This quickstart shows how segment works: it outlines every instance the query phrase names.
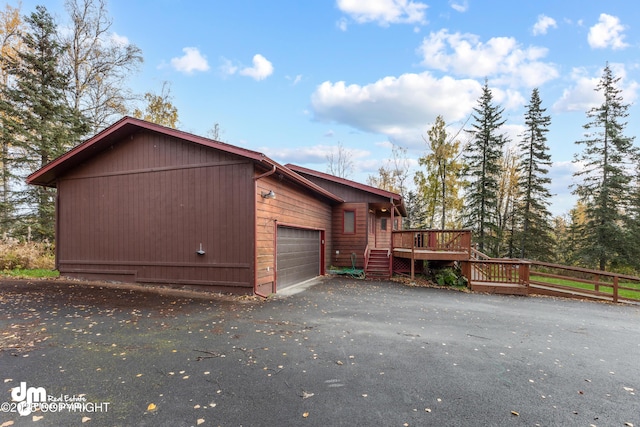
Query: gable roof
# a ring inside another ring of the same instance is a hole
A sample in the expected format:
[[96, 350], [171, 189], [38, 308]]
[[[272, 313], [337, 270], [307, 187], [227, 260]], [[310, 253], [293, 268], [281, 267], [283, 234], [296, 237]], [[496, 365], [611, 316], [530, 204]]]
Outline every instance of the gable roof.
[[270, 159], [261, 153], [199, 136], [175, 129], [127, 116], [126, 116], [115, 123], [44, 166], [27, 177], [27, 184], [55, 187], [57, 179], [65, 173], [105, 150], [115, 143], [140, 130], [145, 130], [176, 138], [222, 151], [249, 159], [260, 165], [266, 170], [271, 169], [292, 181], [334, 202], [344, 202], [344, 200], [287, 168]]
[[291, 164], [287, 164], [286, 167], [294, 172], [319, 178], [353, 188], [378, 196], [386, 198], [393, 202], [402, 214], [406, 217], [406, 211], [403, 200], [401, 195], [392, 192], [367, 185], [343, 178], [332, 175], [314, 170]]

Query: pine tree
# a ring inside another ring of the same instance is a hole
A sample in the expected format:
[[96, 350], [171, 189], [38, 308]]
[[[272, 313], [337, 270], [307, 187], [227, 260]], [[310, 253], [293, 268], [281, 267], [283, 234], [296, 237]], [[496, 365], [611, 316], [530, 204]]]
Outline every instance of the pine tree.
[[[13, 159], [28, 173], [42, 167], [77, 144], [79, 137], [88, 130], [85, 120], [74, 110], [67, 106], [65, 94], [69, 81], [68, 77], [59, 71], [58, 62], [62, 55], [63, 47], [57, 42], [56, 25], [44, 6], [37, 6], [35, 12], [24, 19], [28, 29], [22, 34], [23, 50], [19, 51], [16, 59], [9, 59], [9, 70], [14, 84], [4, 88], [0, 106], [3, 129], [8, 130], [13, 137], [12, 146], [16, 148], [17, 157]], [[31, 227], [31, 235], [37, 239], [54, 239], [54, 210], [55, 190], [41, 187], [31, 187], [22, 192], [23, 199], [19, 201], [24, 207], [27, 213], [22, 216], [23, 227]]]
[[464, 225], [473, 229], [475, 239], [481, 252], [487, 251], [491, 255], [496, 255], [497, 243], [497, 220], [498, 176], [500, 172], [500, 161], [506, 141], [506, 137], [499, 133], [501, 127], [505, 122], [502, 117], [503, 109], [494, 104], [492, 93], [486, 80], [481, 96], [478, 102], [478, 106], [474, 108], [472, 130], [473, 138], [464, 154], [465, 174], [469, 182], [465, 197], [466, 204], [464, 218]]
[[519, 244], [519, 257], [540, 260], [548, 260], [552, 254], [553, 241], [551, 223], [551, 214], [548, 209], [550, 202], [551, 194], [548, 187], [552, 180], [547, 176], [551, 162], [551, 157], [548, 152], [547, 139], [546, 135], [551, 122], [550, 116], [544, 114], [546, 109], [542, 108], [538, 88], [532, 90], [531, 98], [525, 114], [525, 122], [526, 128], [519, 146], [520, 152], [520, 160], [519, 164], [520, 178], [518, 183], [520, 207], [517, 211], [517, 216], [521, 225]]
[[640, 162], [636, 161], [636, 169], [635, 178], [632, 183], [629, 212], [626, 229], [627, 235], [626, 241], [627, 243], [629, 263], [631, 267], [635, 270], [635, 275], [640, 275], [640, 246], [636, 243], [640, 241]]
[[621, 265], [628, 262], [628, 252], [624, 226], [628, 221], [628, 203], [630, 195], [631, 163], [635, 157], [636, 150], [633, 145], [633, 138], [624, 135], [628, 106], [623, 101], [620, 89], [616, 86], [621, 79], [614, 77], [608, 63], [596, 88], [603, 95], [604, 103], [587, 111], [588, 123], [583, 126], [585, 130], [585, 139], [575, 143], [584, 147], [582, 152], [576, 155], [574, 162], [581, 165], [581, 170], [573, 175], [582, 182], [575, 185], [573, 193], [584, 203], [586, 211], [586, 225], [583, 231], [586, 244], [582, 249], [581, 254], [584, 259], [601, 270]]

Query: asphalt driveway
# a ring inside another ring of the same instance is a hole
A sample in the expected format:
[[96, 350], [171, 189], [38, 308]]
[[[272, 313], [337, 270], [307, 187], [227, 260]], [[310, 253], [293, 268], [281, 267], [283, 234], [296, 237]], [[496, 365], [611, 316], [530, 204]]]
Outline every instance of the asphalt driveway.
[[[407, 286], [390, 282], [368, 282], [333, 277], [299, 292], [263, 301], [252, 298], [205, 298], [55, 281], [43, 283], [3, 282], [0, 286], [0, 426], [305, 426], [591, 426], [640, 426], [640, 307], [547, 298], [495, 296]], [[17, 399], [44, 389], [48, 402], [27, 415], [20, 415], [10, 393], [15, 386]]]

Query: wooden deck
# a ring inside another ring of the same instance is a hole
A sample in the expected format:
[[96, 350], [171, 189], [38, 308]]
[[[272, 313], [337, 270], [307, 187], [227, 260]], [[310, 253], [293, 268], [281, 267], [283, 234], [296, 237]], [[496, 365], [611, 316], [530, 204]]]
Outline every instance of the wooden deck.
[[470, 288], [475, 291], [496, 294], [529, 295], [529, 263], [525, 261], [505, 259], [492, 259], [474, 250], [471, 245], [471, 230], [405, 230], [393, 232], [392, 243], [392, 253], [394, 257], [409, 260], [411, 277], [415, 276], [416, 261], [457, 261], [461, 263], [463, 275], [467, 278]]
[[[491, 258], [471, 247], [471, 230], [404, 230], [392, 232], [392, 251], [393, 273], [410, 274], [413, 280], [416, 272], [423, 272], [424, 263], [420, 261], [444, 261], [459, 262], [464, 276], [468, 281], [468, 287], [474, 291], [495, 294], [525, 295], [538, 294], [576, 298], [585, 298], [627, 303], [640, 304], [640, 277], [631, 276], [576, 267], [516, 259]], [[555, 284], [547, 279], [568, 280], [582, 284], [581, 288]]]
[[469, 283], [472, 291], [493, 294], [516, 295], [520, 295], [524, 296], [529, 295], [529, 288], [523, 285], [511, 283], [487, 282], [473, 282], [473, 281]]
[[405, 258], [417, 260], [455, 261], [460, 261], [469, 259], [469, 253], [464, 251], [447, 251], [437, 250], [419, 249], [393, 248], [393, 255], [400, 258]]
[[392, 238], [392, 249], [394, 256], [416, 260], [456, 261], [469, 259], [471, 255], [471, 231], [467, 230], [404, 230], [402, 231], [394, 231]]

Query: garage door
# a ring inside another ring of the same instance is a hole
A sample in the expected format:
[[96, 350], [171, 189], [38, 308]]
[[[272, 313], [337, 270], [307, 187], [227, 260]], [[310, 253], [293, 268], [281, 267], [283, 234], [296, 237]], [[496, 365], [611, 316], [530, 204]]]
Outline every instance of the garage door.
[[277, 289], [281, 289], [315, 277], [320, 274], [321, 246], [319, 231], [285, 227], [278, 227], [277, 236], [277, 258], [276, 262], [277, 280]]

